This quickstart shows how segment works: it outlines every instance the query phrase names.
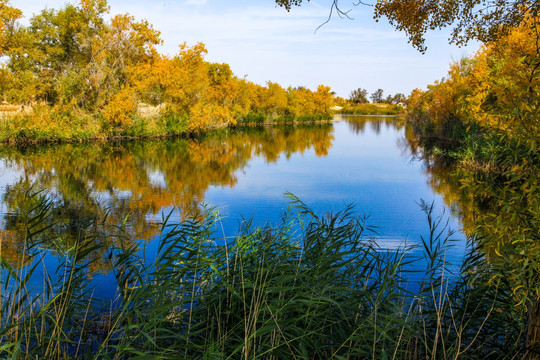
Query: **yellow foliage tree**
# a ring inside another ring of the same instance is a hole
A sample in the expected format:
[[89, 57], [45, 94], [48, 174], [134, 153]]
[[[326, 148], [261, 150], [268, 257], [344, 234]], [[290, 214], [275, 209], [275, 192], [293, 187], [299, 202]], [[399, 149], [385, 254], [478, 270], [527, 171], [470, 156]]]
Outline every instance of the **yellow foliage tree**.
[[124, 129], [130, 126], [137, 109], [137, 103], [133, 92], [130, 88], [125, 88], [113, 95], [113, 96], [103, 110], [103, 116], [107, 125], [111, 124], [116, 131]]

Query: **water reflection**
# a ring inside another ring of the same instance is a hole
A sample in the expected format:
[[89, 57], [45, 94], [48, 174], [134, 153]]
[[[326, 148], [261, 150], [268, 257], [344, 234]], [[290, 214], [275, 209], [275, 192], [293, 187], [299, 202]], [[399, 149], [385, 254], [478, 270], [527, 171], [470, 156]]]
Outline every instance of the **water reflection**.
[[400, 129], [404, 126], [401, 122], [397, 121], [394, 116], [375, 116], [353, 115], [338, 115], [335, 120], [342, 120], [346, 121], [350, 130], [355, 134], [363, 134], [366, 130], [366, 126], [368, 126], [373, 130], [375, 134], [379, 135], [384, 126], [385, 129], [394, 128]]
[[[197, 214], [206, 192], [210, 186], [233, 187], [237, 181], [237, 172], [244, 169], [253, 156], [263, 157], [267, 163], [275, 163], [281, 157], [286, 157], [312, 149], [318, 157], [327, 155], [334, 139], [332, 124], [310, 126], [258, 128], [245, 128], [214, 133], [198, 139], [178, 139], [134, 141], [111, 143], [68, 144], [18, 149], [6, 147], [0, 149], [0, 156], [5, 162], [5, 169], [18, 175], [5, 187], [2, 199], [6, 208], [2, 233], [2, 256], [13, 265], [27, 262], [24, 239], [26, 230], [22, 225], [21, 217], [32, 208], [27, 197], [28, 189], [46, 189], [53, 201], [52, 216], [45, 219], [42, 226], [45, 230], [39, 235], [52, 250], [71, 247], [83, 228], [87, 227], [90, 220], [97, 217], [99, 221], [90, 225], [102, 229], [119, 226], [128, 218], [127, 229], [133, 239], [151, 239], [159, 231], [159, 224], [152, 220], [162, 209], [175, 206], [182, 210], [182, 216]], [[104, 254], [95, 254], [92, 271], [107, 272], [108, 268]], [[115, 241], [107, 236], [101, 236], [97, 232], [95, 241], [101, 243]], [[103, 253], [107, 247], [101, 247]]]
[[[109, 143], [69, 144], [24, 148], [2, 147], [0, 151], [4, 172], [13, 174], [3, 190], [2, 256], [15, 267], [31, 260], [24, 242], [26, 229], [22, 228], [21, 215], [33, 208], [27, 197], [28, 189], [44, 189], [53, 202], [52, 215], [44, 221], [41, 246], [56, 252], [71, 248], [79, 235], [81, 228], [90, 228], [96, 243], [105, 244], [98, 253], [94, 253], [91, 272], [106, 273], [110, 270], [106, 260], [106, 250], [116, 239], [106, 235], [123, 224], [133, 241], [143, 239], [150, 241], [159, 233], [161, 213], [173, 207], [181, 208], [180, 218], [198, 214], [202, 203], [209, 201], [219, 207], [228, 207], [233, 218], [254, 213], [263, 222], [279, 215], [286, 203], [282, 196], [285, 191], [291, 191], [320, 211], [338, 208], [346, 203], [356, 203], [361, 212], [371, 216], [371, 223], [380, 228], [381, 247], [392, 248], [407, 242], [415, 242], [426, 226], [426, 220], [416, 204], [419, 200], [438, 201], [434, 192], [440, 194], [448, 206], [461, 217], [465, 230], [472, 231], [477, 227], [478, 209], [490, 207], [484, 193], [463, 188], [462, 179], [440, 158], [426, 157], [411, 131], [391, 117], [340, 116], [337, 123], [307, 126], [247, 127], [226, 130], [195, 139], [166, 139]], [[422, 159], [422, 165], [410, 161], [410, 157]], [[250, 209], [251, 213], [241, 213], [240, 209]], [[235, 233], [232, 224], [229, 234]]]
[[508, 261], [514, 265], [521, 262], [526, 263], [530, 261], [529, 257], [537, 257], [540, 252], [540, 197], [537, 192], [539, 180], [537, 174], [513, 178], [506, 175], [499, 169], [478, 169], [476, 164], [459, 163], [449, 158], [429, 152], [421, 147], [413, 131], [407, 128], [401, 146], [407, 149], [413, 157], [422, 161], [427, 181], [431, 188], [442, 197], [445, 203], [460, 220], [462, 230], [468, 235], [474, 235], [478, 237], [491, 262]]

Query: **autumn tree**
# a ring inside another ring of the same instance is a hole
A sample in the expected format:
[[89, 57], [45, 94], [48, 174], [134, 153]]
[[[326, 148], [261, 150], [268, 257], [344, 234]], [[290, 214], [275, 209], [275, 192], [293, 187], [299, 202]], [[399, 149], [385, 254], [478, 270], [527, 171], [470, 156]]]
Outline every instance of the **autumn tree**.
[[[17, 21], [22, 15], [21, 11], [11, 6], [10, 5], [8, 0], [0, 0], [0, 56], [5, 56], [9, 48], [13, 46], [13, 35], [17, 28]], [[7, 100], [8, 93], [17, 81], [16, 77], [5, 64], [2, 64], [0, 68], [0, 93], [3, 97], [3, 101]]]
[[4, 55], [7, 49], [10, 45], [14, 33], [17, 29], [17, 20], [22, 16], [22, 12], [20, 10], [13, 7], [9, 5], [9, 0], [0, 0], [0, 55]]
[[269, 81], [267, 83], [266, 98], [263, 104], [263, 109], [268, 113], [272, 115], [272, 117], [276, 117], [284, 113], [288, 103], [286, 90], [282, 88], [279, 84]]
[[[83, 80], [87, 78], [85, 68], [90, 62], [92, 56], [90, 40], [102, 31], [103, 23], [102, 15], [107, 11], [105, 4], [94, 2], [84, 9], [73, 5], [66, 5], [62, 10], [46, 9], [31, 18], [29, 27], [19, 29], [16, 35], [17, 41], [17, 46], [13, 46], [9, 51], [11, 70], [17, 73], [31, 73], [36, 83], [34, 97], [53, 103], [60, 101], [71, 101], [61, 97], [65, 96], [69, 98], [76, 96], [72, 91], [79, 92], [86, 87]], [[92, 10], [88, 10], [90, 6], [94, 6]]]
[[[479, 236], [492, 266], [494, 279], [504, 281], [512, 287], [512, 294], [517, 308], [529, 314], [527, 321], [530, 330], [540, 327], [540, 305], [539, 230], [540, 208], [538, 192], [539, 186], [538, 170], [540, 162], [538, 150], [540, 107], [539, 47], [536, 34], [540, 31], [538, 19], [529, 18], [525, 23], [493, 41], [484, 45], [476, 55], [453, 63], [446, 78], [429, 86], [427, 92], [414, 91], [408, 100], [409, 122], [415, 130], [418, 143], [428, 150], [436, 146], [438, 151], [450, 148], [457, 167], [455, 175], [459, 181], [459, 193], [466, 191], [471, 195], [463, 198], [459, 205], [466, 215], [471, 201], [481, 203], [480, 209], [489, 211], [476, 211], [463, 218], [466, 229]], [[538, 332], [532, 331], [525, 337], [529, 347], [538, 352], [540, 341]]]
[[148, 61], [155, 55], [155, 45], [161, 43], [158, 32], [153, 29], [151, 25], [144, 21], [137, 21], [130, 15], [117, 15], [107, 22], [108, 7], [105, 0], [81, 0], [78, 5], [69, 4], [60, 10], [46, 9], [31, 18], [29, 27], [19, 27], [15, 35], [15, 43], [6, 53], [10, 57], [9, 66], [12, 72], [23, 75], [27, 74], [34, 84], [31, 94], [21, 86], [21, 91], [27, 96], [53, 104], [75, 105], [83, 107], [100, 108], [110, 100], [109, 96], [122, 88], [127, 78], [127, 67], [132, 64]]
[[210, 63], [205, 60], [207, 50], [202, 42], [191, 46], [181, 43], [178, 55], [171, 56], [159, 54], [156, 47], [162, 42], [159, 31], [146, 21], [136, 19], [128, 14], [111, 15], [106, 0], [80, 0], [75, 4], [67, 4], [59, 9], [45, 9], [31, 17], [29, 26], [23, 26], [16, 22], [22, 13], [10, 6], [6, 0], [0, 0], [0, 45], [6, 63], [0, 65], [0, 90], [5, 99], [18, 103], [32, 104], [32, 111], [19, 122], [10, 122], [3, 133], [13, 137], [23, 130], [22, 138], [26, 138], [28, 132], [45, 139], [76, 136], [81, 138], [108, 135], [142, 135], [175, 134], [237, 124], [237, 120], [248, 122], [255, 119], [259, 122], [278, 120], [292, 121], [327, 118], [330, 114], [330, 106], [334, 96], [327, 87], [321, 86], [315, 92], [305, 88], [299, 88], [289, 92], [276, 83], [268, 82], [264, 87], [236, 77], [228, 64]]
[[314, 92], [313, 97], [313, 101], [315, 105], [315, 114], [327, 114], [330, 112], [330, 108], [332, 104], [332, 100], [334, 96], [332, 92], [330, 87], [320, 84], [322, 85], [318, 85], [316, 92]]

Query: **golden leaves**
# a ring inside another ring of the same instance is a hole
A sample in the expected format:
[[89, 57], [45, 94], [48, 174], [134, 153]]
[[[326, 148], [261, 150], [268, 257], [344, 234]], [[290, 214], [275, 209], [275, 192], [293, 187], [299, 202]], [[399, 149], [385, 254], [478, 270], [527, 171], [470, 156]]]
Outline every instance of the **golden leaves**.
[[123, 89], [114, 95], [104, 109], [103, 116], [105, 120], [116, 128], [124, 128], [131, 125], [132, 119], [137, 110], [137, 104], [132, 92], [128, 89]]
[[[31, 18], [29, 27], [21, 26], [17, 34], [17, 46], [10, 50], [8, 63], [2, 70], [0, 88], [6, 98], [20, 102], [40, 101], [49, 105], [52, 113], [82, 113], [95, 116], [103, 121], [101, 130], [95, 131], [95, 124], [83, 124], [82, 128], [92, 128], [89, 137], [125, 134], [177, 134], [182, 131], [199, 131], [233, 124], [253, 113], [258, 120], [285, 119], [293, 122], [303, 116], [321, 117], [329, 115], [333, 97], [328, 87], [320, 86], [316, 92], [302, 88], [286, 90], [277, 83], [268, 82], [267, 86], [261, 86], [236, 77], [228, 64], [207, 62], [204, 57], [207, 53], [206, 46], [200, 42], [190, 47], [185, 43], [179, 45], [179, 53], [174, 56], [159, 55], [156, 46], [162, 43], [160, 33], [145, 21], [138, 21], [129, 14], [114, 15], [107, 19], [108, 6], [106, 0], [80, 0], [79, 6], [67, 5], [59, 10], [45, 10]], [[159, 108], [159, 114], [148, 116], [136, 110], [141, 102]], [[42, 127], [39, 123], [29, 124], [39, 132], [50, 127]], [[46, 137], [52, 133], [47, 130], [38, 135]], [[26, 118], [27, 122], [35, 121], [37, 116]], [[0, 6], [0, 14], [9, 8]], [[69, 136], [67, 129], [60, 137]], [[8, 4], [6, 0], [0, 0], [0, 5]]]

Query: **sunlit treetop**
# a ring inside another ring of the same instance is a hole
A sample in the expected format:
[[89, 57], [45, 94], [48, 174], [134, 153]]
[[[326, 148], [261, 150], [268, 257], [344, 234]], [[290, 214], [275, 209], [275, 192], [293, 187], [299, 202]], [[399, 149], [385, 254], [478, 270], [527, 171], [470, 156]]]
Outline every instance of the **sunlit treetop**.
[[5, 48], [7, 41], [8, 43], [9, 34], [13, 32], [17, 20], [22, 16], [22, 12], [15, 8], [11, 7], [8, 0], [0, 0], [0, 55], [4, 55]]
[[[410, 43], [421, 52], [426, 51], [425, 40], [426, 31], [448, 27], [452, 27], [450, 42], [462, 45], [471, 40], [478, 40], [484, 42], [491, 41], [508, 32], [508, 30], [522, 24], [528, 15], [537, 16], [540, 8], [540, 0], [516, 0], [512, 1], [500, 0], [396, 0], [379, 0], [370, 3], [362, 1], [351, 2], [355, 6], [359, 5], [374, 6], [374, 19], [387, 18], [390, 24], [398, 30], [404, 31], [408, 36]], [[275, 0], [278, 5], [284, 7], [289, 11], [292, 6], [301, 6], [302, 0]], [[339, 0], [333, 0], [331, 5], [330, 12], [334, 11], [339, 14], [347, 14]]]

